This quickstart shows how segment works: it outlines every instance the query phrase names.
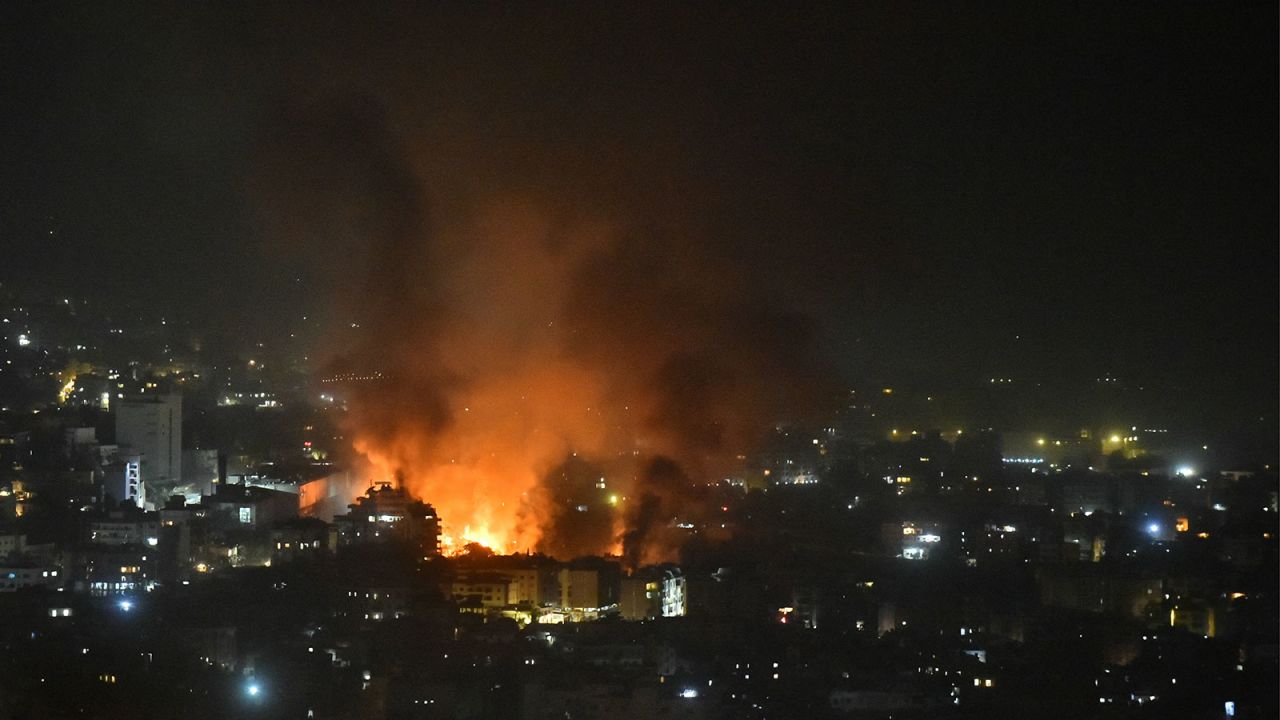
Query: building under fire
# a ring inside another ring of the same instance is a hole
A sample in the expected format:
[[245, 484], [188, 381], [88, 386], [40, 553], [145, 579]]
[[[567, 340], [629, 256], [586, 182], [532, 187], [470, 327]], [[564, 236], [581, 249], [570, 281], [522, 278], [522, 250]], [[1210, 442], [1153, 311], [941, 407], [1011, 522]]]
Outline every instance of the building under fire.
[[389, 482], [374, 483], [367, 493], [348, 506], [350, 513], [334, 517], [338, 547], [363, 544], [399, 541], [420, 550], [423, 557], [434, 557], [440, 555], [440, 520], [433, 507], [411, 497], [404, 489]]

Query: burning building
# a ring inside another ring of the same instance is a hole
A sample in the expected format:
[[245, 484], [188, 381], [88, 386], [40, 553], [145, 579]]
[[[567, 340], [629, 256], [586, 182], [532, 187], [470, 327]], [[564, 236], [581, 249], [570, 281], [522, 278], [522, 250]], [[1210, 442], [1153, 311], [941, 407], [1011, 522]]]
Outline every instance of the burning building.
[[334, 517], [339, 547], [365, 544], [399, 542], [419, 550], [423, 557], [434, 557], [440, 555], [440, 522], [434, 507], [411, 497], [404, 489], [389, 482], [374, 483], [366, 493], [349, 506], [350, 513]]
[[[475, 542], [501, 553], [539, 551], [564, 559], [590, 554], [623, 554], [629, 566], [671, 560], [685, 535], [668, 529], [697, 523], [705, 505], [699, 488], [730, 475], [783, 415], [797, 420], [833, 396], [812, 321], [782, 308], [731, 252], [718, 253], [696, 239], [700, 231], [664, 206], [662, 212], [616, 212], [580, 198], [489, 188], [484, 195], [443, 204], [429, 202], [426, 169], [375, 98], [360, 96], [300, 107], [285, 120], [267, 153], [262, 188], [270, 226], [285, 247], [305, 248], [307, 258], [343, 257], [331, 270], [345, 321], [332, 328], [323, 394], [342, 384], [344, 434], [355, 450], [353, 473], [382, 480], [403, 476], [403, 487], [431, 501], [448, 520], [441, 537], [447, 554]], [[335, 489], [304, 495], [304, 506]]]

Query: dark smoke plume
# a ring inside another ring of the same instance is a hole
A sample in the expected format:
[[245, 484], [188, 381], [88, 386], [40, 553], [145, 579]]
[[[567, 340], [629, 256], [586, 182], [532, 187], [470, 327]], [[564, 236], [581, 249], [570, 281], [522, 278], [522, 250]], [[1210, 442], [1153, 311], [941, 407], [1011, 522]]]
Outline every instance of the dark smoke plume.
[[670, 525], [677, 518], [686, 522], [700, 520], [706, 515], [706, 486], [695, 483], [685, 474], [677, 463], [665, 457], [655, 457], [645, 467], [642, 476], [643, 480], [638, 486], [638, 502], [632, 505], [626, 516], [626, 529], [623, 534], [623, 559], [628, 568], [638, 567], [651, 555], [667, 556], [681, 544], [682, 534]]
[[706, 242], [698, 229], [656, 207], [613, 213], [585, 186], [551, 196], [516, 186], [489, 188], [428, 217], [423, 161], [375, 102], [361, 98], [302, 105], [269, 138], [261, 188], [270, 228], [294, 251], [340, 257], [327, 279], [359, 328], [333, 337], [331, 367], [355, 376], [382, 378], [351, 385], [347, 429], [367, 475], [387, 478], [400, 473], [413, 491], [440, 510], [451, 546], [477, 541], [501, 551], [538, 549], [560, 556], [622, 551], [631, 565], [671, 558], [682, 537], [671, 524], [701, 517], [705, 486], [733, 473], [776, 421], [816, 409], [829, 388], [826, 367], [818, 358], [812, 322], [775, 309], [777, 293], [723, 250], [732, 243]]

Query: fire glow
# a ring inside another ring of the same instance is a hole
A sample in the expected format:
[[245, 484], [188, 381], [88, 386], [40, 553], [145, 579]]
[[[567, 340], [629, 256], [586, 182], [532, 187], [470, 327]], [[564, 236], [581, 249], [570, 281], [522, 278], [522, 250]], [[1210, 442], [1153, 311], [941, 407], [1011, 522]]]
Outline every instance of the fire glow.
[[670, 559], [674, 540], [663, 539], [679, 511], [682, 529], [693, 527], [703, 505], [693, 487], [701, 477], [723, 477], [772, 425], [770, 411], [805, 395], [811, 377], [795, 372], [795, 346], [769, 341], [772, 335], [791, 336], [794, 327], [777, 325], [744, 303], [733, 278], [704, 268], [652, 267], [655, 257], [630, 257], [630, 245], [615, 231], [597, 224], [554, 227], [545, 215], [525, 205], [489, 207], [473, 224], [441, 235], [437, 240], [453, 260], [426, 293], [414, 283], [389, 282], [406, 293], [381, 304], [396, 311], [366, 324], [368, 341], [360, 355], [366, 372], [375, 362], [382, 379], [359, 385], [350, 405], [351, 435], [369, 478], [402, 477], [407, 490], [439, 510], [445, 553], [457, 553], [473, 542], [503, 553], [535, 550], [557, 555], [602, 554], [624, 550], [633, 562]]
[[[446, 554], [460, 552], [471, 542], [505, 553], [537, 549], [552, 500], [541, 493], [541, 477], [578, 448], [595, 453], [602, 452], [605, 435], [600, 426], [601, 415], [584, 410], [593, 400], [595, 384], [587, 374], [565, 367], [519, 367], [529, 361], [514, 361], [505, 368], [480, 373], [468, 379], [471, 392], [450, 411], [450, 421], [435, 427], [426, 426], [419, 417], [395, 418], [390, 437], [357, 431], [355, 447], [368, 462], [370, 477], [392, 477], [399, 473], [407, 490], [437, 508], [443, 523], [442, 546]], [[564, 410], [566, 402], [584, 408], [578, 412]]]
[[[401, 478], [407, 491], [438, 509], [448, 553], [474, 542], [502, 552], [537, 550], [562, 557], [625, 550], [633, 562], [671, 556], [671, 543], [662, 538], [678, 513], [686, 526], [700, 515], [699, 480], [722, 477], [782, 417], [794, 418], [830, 390], [808, 320], [779, 310], [735, 257], [716, 256], [678, 217], [613, 218], [581, 211], [593, 201], [486, 188], [477, 196], [442, 205], [428, 223], [425, 191], [410, 154], [373, 107], [337, 105], [291, 131], [274, 178], [297, 174], [301, 182], [264, 184], [281, 204], [271, 212], [284, 241], [311, 248], [323, 241], [339, 248], [354, 317], [334, 339], [325, 377], [349, 379], [326, 385], [324, 392], [346, 396], [345, 432], [357, 454], [351, 473], [368, 481]], [[351, 282], [352, 236], [368, 251], [365, 283]], [[610, 478], [607, 489], [595, 486], [601, 476]]]

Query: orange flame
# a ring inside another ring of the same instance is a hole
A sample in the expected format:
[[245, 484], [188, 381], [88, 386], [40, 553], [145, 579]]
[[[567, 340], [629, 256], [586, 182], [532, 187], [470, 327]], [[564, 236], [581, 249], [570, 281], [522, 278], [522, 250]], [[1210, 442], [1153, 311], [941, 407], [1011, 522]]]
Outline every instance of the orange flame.
[[538, 489], [541, 476], [576, 449], [599, 452], [605, 439], [600, 416], [587, 410], [598, 400], [598, 383], [590, 374], [566, 364], [529, 358], [501, 373], [483, 376], [474, 381], [465, 401], [457, 399], [449, 426], [431, 432], [409, 419], [390, 439], [359, 432], [353, 446], [368, 461], [370, 473], [376, 477], [402, 476], [407, 490], [435, 507], [443, 523], [442, 544], [445, 554], [461, 552], [467, 543], [476, 542], [497, 552], [512, 553], [535, 548], [547, 509]]
[[[400, 254], [389, 255], [392, 292], [382, 302], [354, 361], [376, 368], [398, 386], [377, 383], [354, 394], [349, 418], [354, 447], [366, 464], [354, 470], [366, 477], [402, 478], [407, 490], [438, 510], [446, 552], [458, 552], [470, 541], [504, 553], [533, 549], [558, 527], [568, 502], [542, 481], [571, 455], [628, 470], [610, 478], [608, 491], [636, 497], [646, 459], [664, 457], [678, 462], [690, 477], [715, 477], [724, 461], [746, 450], [781, 406], [803, 396], [809, 380], [794, 369], [796, 325], [750, 309], [750, 288], [720, 263], [699, 261], [693, 248], [681, 238], [670, 240], [673, 254], [630, 239], [595, 221], [565, 222], [564, 216], [520, 203], [499, 203], [481, 210], [464, 225], [441, 228], [428, 248], [441, 254], [430, 268], [406, 267]], [[607, 509], [615, 521], [612, 536], [592, 535], [588, 547], [559, 545], [561, 553], [618, 552], [626, 508], [619, 502]]]

